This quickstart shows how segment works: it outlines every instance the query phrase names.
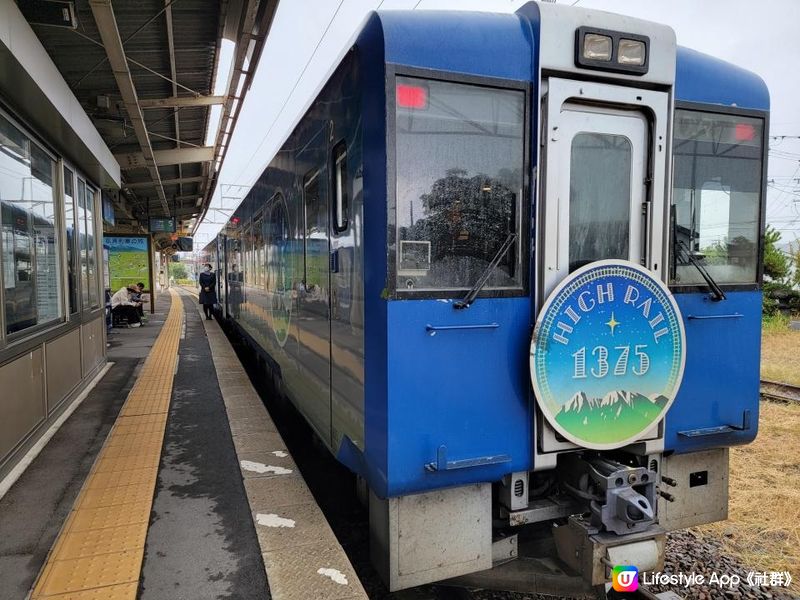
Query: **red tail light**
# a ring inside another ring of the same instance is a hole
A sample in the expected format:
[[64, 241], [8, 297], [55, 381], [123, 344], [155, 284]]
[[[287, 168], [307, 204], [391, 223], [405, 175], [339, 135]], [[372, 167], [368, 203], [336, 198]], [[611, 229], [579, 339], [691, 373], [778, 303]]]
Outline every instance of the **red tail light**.
[[397, 106], [403, 108], [423, 109], [427, 108], [428, 102], [428, 92], [426, 88], [421, 86], [416, 86], [405, 84], [398, 84], [396, 88], [396, 96]]
[[735, 129], [735, 137], [736, 141], [752, 141], [755, 137], [755, 128], [753, 125], [744, 123], [737, 123]]

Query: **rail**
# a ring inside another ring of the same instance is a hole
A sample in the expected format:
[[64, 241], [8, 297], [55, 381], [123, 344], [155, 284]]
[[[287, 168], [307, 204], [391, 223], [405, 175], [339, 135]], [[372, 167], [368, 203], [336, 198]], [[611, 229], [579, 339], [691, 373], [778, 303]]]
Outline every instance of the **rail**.
[[796, 386], [789, 384], [777, 382], [769, 380], [761, 379], [760, 384], [760, 393], [761, 397], [767, 400], [771, 400], [786, 403], [796, 403], [800, 404], [800, 386]]

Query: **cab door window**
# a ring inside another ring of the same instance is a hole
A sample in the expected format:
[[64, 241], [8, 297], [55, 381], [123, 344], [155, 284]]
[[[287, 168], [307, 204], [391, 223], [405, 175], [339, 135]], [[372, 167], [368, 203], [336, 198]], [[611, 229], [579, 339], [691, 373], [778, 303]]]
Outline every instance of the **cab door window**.
[[632, 149], [630, 140], [626, 136], [598, 133], [580, 133], [572, 139], [570, 180], [569, 237], [569, 272], [593, 261], [612, 258], [627, 259], [629, 255], [630, 233]]

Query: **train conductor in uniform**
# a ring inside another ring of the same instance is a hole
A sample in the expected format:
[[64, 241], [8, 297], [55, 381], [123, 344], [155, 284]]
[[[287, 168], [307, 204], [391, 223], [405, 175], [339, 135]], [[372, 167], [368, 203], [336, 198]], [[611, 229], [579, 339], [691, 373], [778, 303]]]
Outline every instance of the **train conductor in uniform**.
[[203, 272], [199, 274], [199, 284], [200, 288], [199, 297], [199, 303], [203, 305], [203, 309], [207, 320], [213, 319], [213, 307], [217, 302], [216, 288], [217, 282], [215, 273], [213, 273], [211, 264], [205, 263]]

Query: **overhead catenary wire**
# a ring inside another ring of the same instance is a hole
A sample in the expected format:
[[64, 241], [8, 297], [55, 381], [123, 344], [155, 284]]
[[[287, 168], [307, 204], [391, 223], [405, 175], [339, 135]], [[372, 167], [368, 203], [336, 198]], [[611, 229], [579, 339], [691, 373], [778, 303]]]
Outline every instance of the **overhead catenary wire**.
[[[270, 135], [272, 131], [282, 115], [291, 98], [315, 56], [322, 43], [327, 35], [341, 8], [345, 0], [340, 0], [335, 10], [307, 61], [301, 70], [284, 102], [249, 160], [234, 179], [237, 182], [250, 165], [255, 157], [259, 155], [259, 152]], [[385, 0], [381, 0], [378, 9], [382, 5]]]

